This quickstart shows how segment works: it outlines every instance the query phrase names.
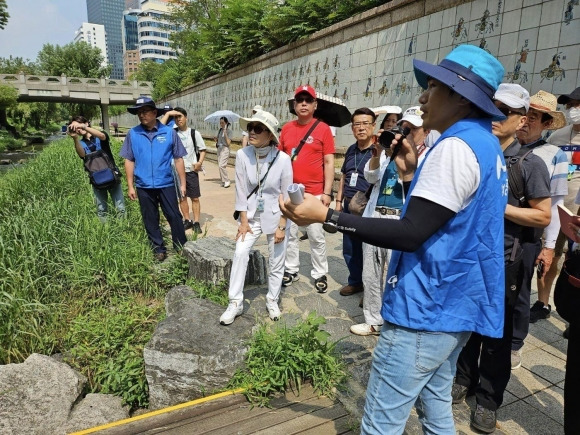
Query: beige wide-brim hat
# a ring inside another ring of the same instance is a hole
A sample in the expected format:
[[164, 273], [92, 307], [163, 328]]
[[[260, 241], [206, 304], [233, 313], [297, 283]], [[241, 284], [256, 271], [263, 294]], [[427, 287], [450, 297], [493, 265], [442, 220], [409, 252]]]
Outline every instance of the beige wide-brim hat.
[[567, 125], [564, 113], [556, 110], [557, 106], [557, 100], [556, 96], [550, 93], [540, 90], [534, 95], [530, 97], [529, 109], [534, 109], [540, 112], [549, 114], [553, 119], [552, 125], [546, 129], [548, 130], [556, 130], [562, 128]]
[[270, 113], [262, 110], [258, 111], [249, 118], [240, 118], [239, 121], [240, 126], [243, 130], [247, 131], [247, 125], [252, 122], [259, 122], [262, 124], [274, 135], [275, 141], [278, 144], [279, 140], [277, 131], [279, 123], [276, 117]]

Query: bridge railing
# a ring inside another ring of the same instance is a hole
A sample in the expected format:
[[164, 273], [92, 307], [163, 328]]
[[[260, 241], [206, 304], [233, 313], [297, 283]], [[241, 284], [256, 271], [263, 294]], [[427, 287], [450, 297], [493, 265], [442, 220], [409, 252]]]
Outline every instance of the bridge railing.
[[147, 81], [125, 80], [119, 80], [104, 78], [87, 78], [60, 76], [52, 76], [30, 75], [20, 73], [18, 74], [0, 74], [0, 82], [23, 85], [41, 83], [45, 85], [65, 86], [69, 85], [77, 85], [89, 87], [114, 87], [122, 89], [140, 89], [152, 91], [152, 83]]

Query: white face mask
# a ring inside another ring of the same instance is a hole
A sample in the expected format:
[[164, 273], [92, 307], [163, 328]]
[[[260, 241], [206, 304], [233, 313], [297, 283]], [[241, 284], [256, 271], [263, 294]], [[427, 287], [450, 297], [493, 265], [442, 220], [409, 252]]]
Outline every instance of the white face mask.
[[567, 118], [569, 119], [570, 123], [575, 124], [579, 124], [580, 122], [580, 107], [572, 107], [566, 111]]

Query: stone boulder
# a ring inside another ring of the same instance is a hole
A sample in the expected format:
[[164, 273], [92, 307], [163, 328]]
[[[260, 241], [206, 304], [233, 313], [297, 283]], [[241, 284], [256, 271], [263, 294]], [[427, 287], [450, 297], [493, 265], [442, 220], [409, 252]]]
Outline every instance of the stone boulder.
[[150, 409], [157, 409], [199, 398], [216, 390], [225, 388], [237, 368], [242, 367], [245, 354], [247, 350], [246, 343], [250, 337], [255, 320], [249, 315], [238, 317], [234, 323], [226, 327], [219, 324], [219, 318], [225, 309], [210, 301], [198, 298], [193, 290], [186, 286], [177, 286], [166, 295], [166, 307], [167, 317], [157, 327], [151, 339], [144, 349], [145, 372], [149, 386]]
[[32, 353], [22, 364], [11, 364], [0, 366], [0, 433], [19, 434], [64, 434], [128, 417], [128, 408], [121, 405], [121, 399], [113, 396], [92, 394], [81, 400], [86, 378], [65, 364], [47, 356]]
[[[224, 237], [207, 237], [201, 238], [196, 241], [188, 241], [184, 246], [183, 253], [187, 258], [189, 266], [189, 276], [197, 279], [201, 281], [210, 282], [217, 284], [222, 281], [228, 281], [229, 279], [235, 248], [235, 241]], [[267, 283], [267, 262], [263, 255], [257, 250], [251, 250], [245, 281], [245, 285], [260, 285]]]

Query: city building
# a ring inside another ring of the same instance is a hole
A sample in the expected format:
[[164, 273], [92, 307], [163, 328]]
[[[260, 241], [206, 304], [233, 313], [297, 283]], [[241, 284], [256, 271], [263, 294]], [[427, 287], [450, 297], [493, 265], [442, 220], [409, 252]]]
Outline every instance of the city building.
[[103, 25], [91, 23], [82, 23], [81, 27], [75, 32], [74, 42], [84, 41], [92, 47], [99, 48], [103, 56], [102, 66], [106, 67], [108, 63], [105, 27]]
[[106, 34], [108, 63], [112, 66], [111, 78], [116, 79], [124, 79], [123, 62], [123, 48], [121, 24], [123, 16], [123, 12], [125, 5], [125, 1], [115, 0], [86, 0], [88, 21], [89, 23], [100, 24], [104, 25]]
[[169, 37], [172, 32], [176, 30], [176, 27], [170, 23], [167, 17], [171, 3], [167, 0], [141, 0], [140, 5], [141, 12], [139, 15], [137, 23], [138, 29], [139, 53], [140, 61], [151, 60], [159, 63], [163, 63], [167, 60], [176, 58], [176, 52], [171, 46]]
[[141, 12], [141, 9], [128, 9], [123, 12], [122, 29], [123, 55], [123, 69], [125, 78], [129, 78], [137, 70], [140, 60], [139, 52], [138, 29], [137, 27], [138, 17]]

